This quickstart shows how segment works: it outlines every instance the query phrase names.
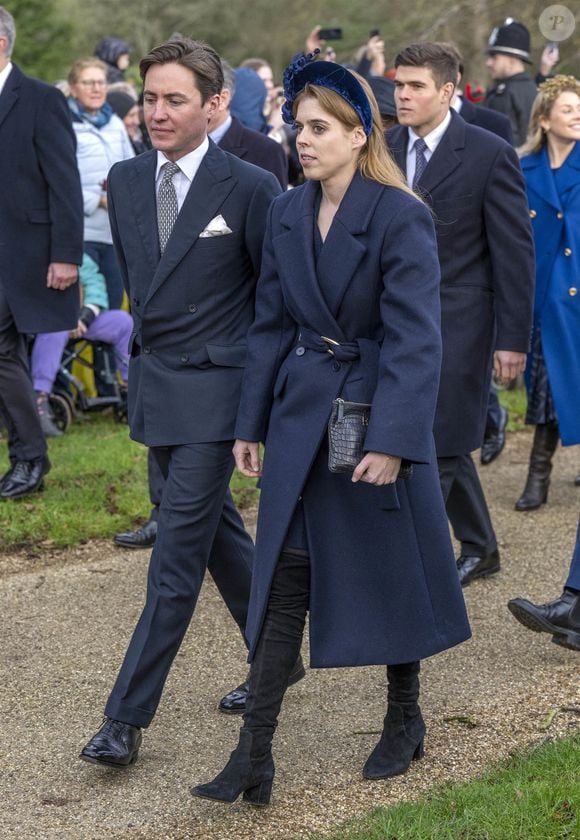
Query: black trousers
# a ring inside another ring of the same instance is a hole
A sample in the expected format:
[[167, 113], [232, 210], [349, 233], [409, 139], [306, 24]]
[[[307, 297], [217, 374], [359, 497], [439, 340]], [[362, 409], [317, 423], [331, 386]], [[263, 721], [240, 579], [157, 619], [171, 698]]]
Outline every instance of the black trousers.
[[8, 433], [8, 450], [11, 463], [21, 460], [33, 460], [45, 457], [47, 450], [46, 442], [41, 428], [36, 406], [36, 399], [30, 375], [27, 351], [26, 337], [18, 332], [5, 294], [0, 285], [0, 412]]
[[461, 553], [465, 555], [484, 556], [497, 549], [497, 543], [485, 497], [474, 462], [470, 454], [437, 459], [441, 486], [447, 514], [456, 538], [461, 544]]
[[165, 481], [159, 514], [157, 535], [149, 566], [146, 603], [136, 627], [119, 674], [104, 711], [107, 716], [137, 726], [148, 727], [156, 711], [168, 673], [190, 622], [207, 567], [243, 635], [246, 622], [253, 561], [253, 544], [233, 503], [228, 487], [233, 468], [232, 441], [155, 448], [151, 450]]

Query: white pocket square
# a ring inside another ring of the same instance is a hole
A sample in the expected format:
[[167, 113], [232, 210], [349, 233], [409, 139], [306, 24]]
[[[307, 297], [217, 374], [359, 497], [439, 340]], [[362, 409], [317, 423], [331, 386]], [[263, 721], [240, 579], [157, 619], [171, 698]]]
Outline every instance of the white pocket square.
[[232, 231], [221, 214], [212, 219], [204, 230], [199, 235], [200, 238], [214, 237], [233, 233]]

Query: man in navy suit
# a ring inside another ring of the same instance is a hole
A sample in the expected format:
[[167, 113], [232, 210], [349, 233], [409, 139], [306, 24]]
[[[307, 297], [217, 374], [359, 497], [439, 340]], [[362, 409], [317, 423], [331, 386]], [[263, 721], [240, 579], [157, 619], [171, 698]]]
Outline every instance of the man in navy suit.
[[50, 467], [45, 439], [41, 428], [28, 366], [26, 334], [72, 329], [78, 321], [79, 295], [76, 283], [82, 256], [83, 209], [80, 182], [76, 161], [75, 139], [65, 98], [55, 88], [24, 75], [10, 59], [15, 38], [14, 19], [0, 6], [0, 224], [0, 413], [7, 429], [10, 468], [0, 481], [0, 499], [17, 499], [41, 489], [44, 476]]
[[135, 761], [141, 741], [141, 728], [149, 726], [159, 702], [166, 678], [191, 618], [207, 566], [240, 630], [244, 633], [254, 548], [227, 489], [233, 468], [232, 441], [246, 351], [246, 333], [253, 319], [255, 289], [269, 204], [281, 190], [274, 176], [221, 151], [207, 136], [208, 123], [218, 106], [223, 79], [219, 55], [207, 44], [178, 38], [152, 50], [139, 64], [144, 86], [144, 116], [154, 149], [113, 167], [108, 180], [109, 208], [113, 239], [135, 324], [130, 346], [128, 410], [132, 437], [150, 447], [165, 480], [155, 545], [150, 562], [146, 602], [105, 710], [106, 722], [81, 752], [82, 759], [123, 768]]
[[441, 483], [449, 517], [453, 525], [460, 524], [461, 546], [458, 568], [462, 585], [499, 571], [500, 562], [496, 539], [483, 493], [470, 452], [479, 447], [483, 436], [492, 363], [497, 377], [507, 383], [524, 370], [531, 326], [534, 279], [533, 245], [522, 173], [513, 147], [490, 132], [468, 124], [450, 109], [458, 73], [458, 62], [453, 50], [441, 44], [422, 43], [409, 46], [396, 57], [395, 95], [400, 125], [387, 134], [391, 151], [408, 180], [434, 209], [441, 273], [443, 364], [435, 424], [435, 435]]

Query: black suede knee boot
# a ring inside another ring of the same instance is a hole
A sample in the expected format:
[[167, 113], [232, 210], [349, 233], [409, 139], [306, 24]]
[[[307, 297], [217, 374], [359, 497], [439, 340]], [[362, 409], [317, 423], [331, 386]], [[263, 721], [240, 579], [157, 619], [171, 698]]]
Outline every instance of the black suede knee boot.
[[[250, 671], [249, 690], [239, 742], [226, 766], [213, 781], [191, 788], [192, 795], [231, 803], [243, 793], [243, 800], [253, 805], [269, 805], [274, 773], [271, 745], [284, 695], [288, 686], [288, 679], [296, 663], [300, 650], [308, 602], [308, 565], [302, 560], [278, 581], [273, 582], [267, 613]], [[282, 573], [288, 569], [287, 556], [282, 554]], [[301, 585], [306, 578], [306, 586]]]
[[363, 776], [368, 779], [382, 779], [405, 773], [412, 760], [423, 758], [423, 745], [426, 729], [418, 702], [419, 696], [419, 680], [420, 662], [387, 666], [388, 688], [387, 714], [384, 719], [383, 731], [380, 739], [364, 765]]

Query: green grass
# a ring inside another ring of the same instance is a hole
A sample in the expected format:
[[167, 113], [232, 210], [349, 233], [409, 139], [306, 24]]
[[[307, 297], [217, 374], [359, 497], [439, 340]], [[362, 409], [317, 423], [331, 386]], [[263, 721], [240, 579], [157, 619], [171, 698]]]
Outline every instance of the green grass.
[[[52, 468], [46, 479], [44, 492], [31, 495], [19, 501], [0, 502], [0, 551], [20, 546], [34, 545], [38, 549], [54, 546], [67, 546], [97, 538], [109, 538], [119, 531], [133, 528], [146, 520], [150, 511], [147, 482], [146, 448], [130, 440], [127, 425], [118, 423], [110, 416], [91, 414], [86, 421], [74, 423], [63, 437], [49, 440], [49, 452]], [[257, 495], [252, 482], [237, 474], [232, 483], [235, 498], [242, 509], [253, 503]], [[6, 440], [0, 441], [0, 470], [2, 475], [8, 468]]]
[[[420, 801], [401, 804], [389, 809], [378, 809], [362, 820], [349, 823], [332, 835], [324, 835], [324, 840], [556, 840], [580, 838], [580, 735], [543, 745], [525, 753], [520, 753], [491, 769], [482, 777], [470, 783], [450, 783], [436, 788]], [[312, 834], [309, 840], [322, 840], [322, 835]]]

